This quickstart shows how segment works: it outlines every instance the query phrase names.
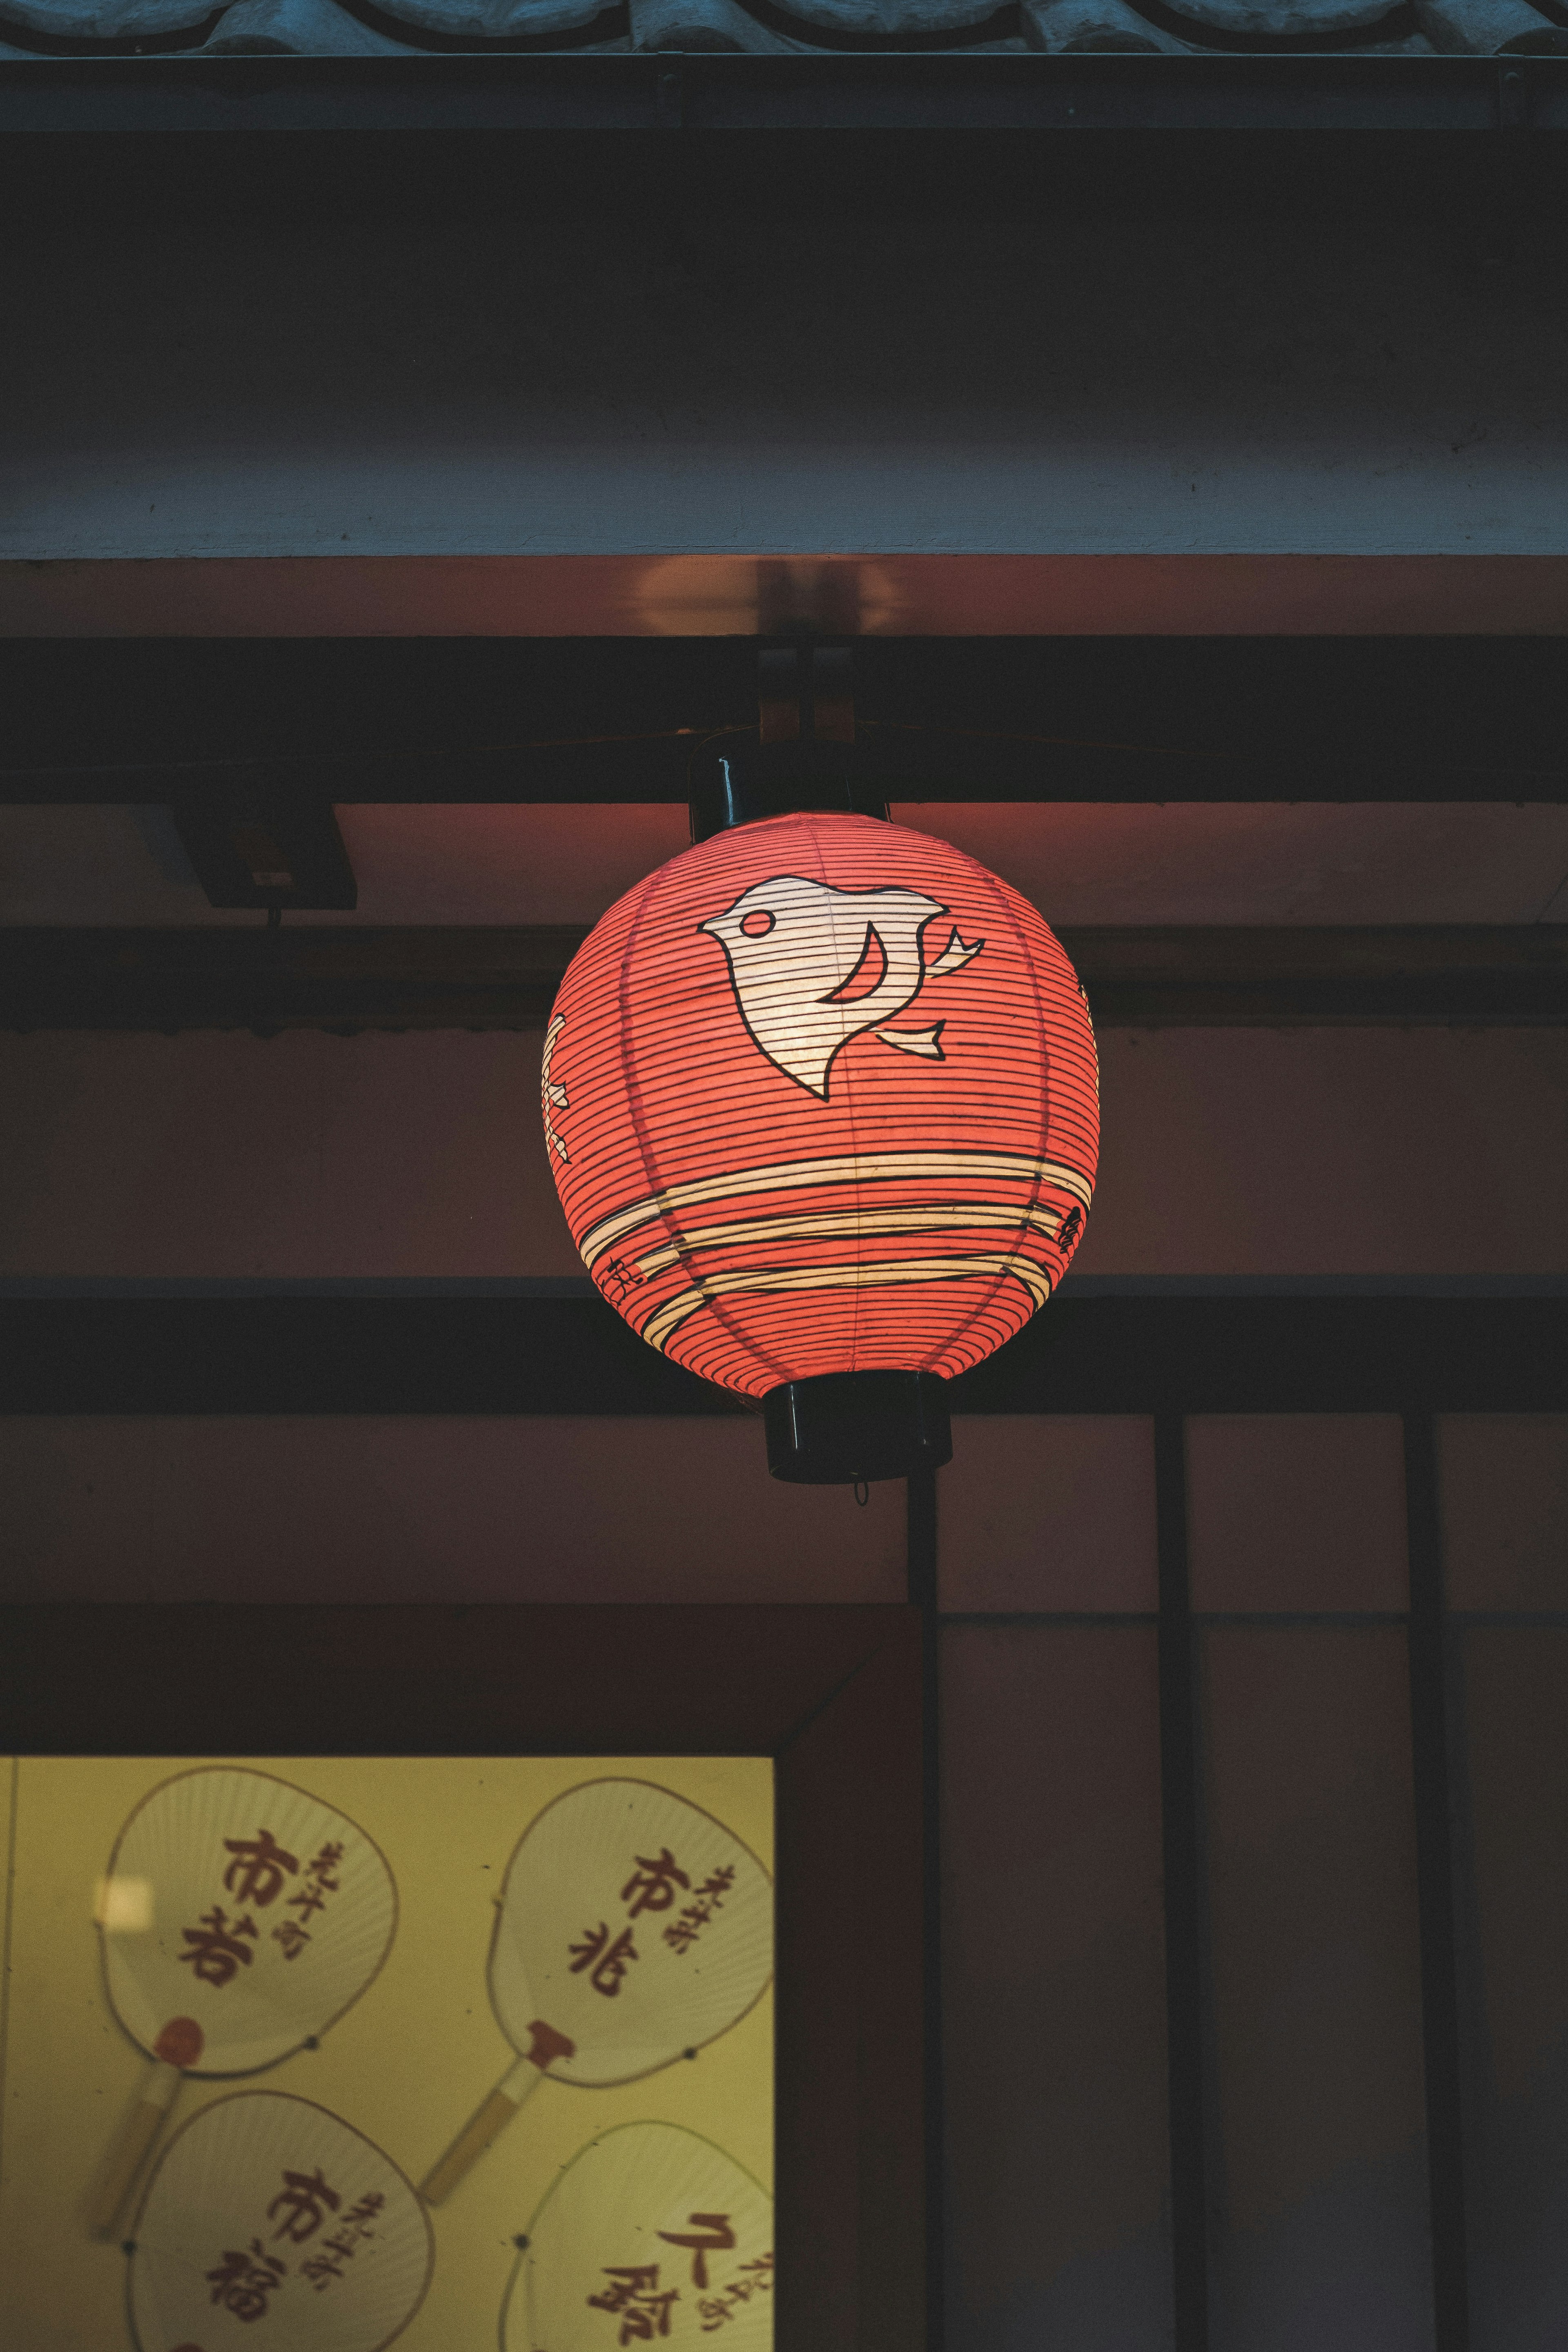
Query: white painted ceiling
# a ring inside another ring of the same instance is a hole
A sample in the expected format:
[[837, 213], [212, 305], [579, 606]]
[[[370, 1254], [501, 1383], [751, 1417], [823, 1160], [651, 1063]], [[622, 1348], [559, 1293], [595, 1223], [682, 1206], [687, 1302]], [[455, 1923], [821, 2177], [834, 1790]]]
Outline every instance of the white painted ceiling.
[[[1507, 923], [1568, 920], [1568, 807], [1479, 804], [918, 804], [894, 807], [894, 820], [947, 837], [1016, 884], [1055, 924], [1074, 925]], [[677, 805], [364, 804], [341, 806], [339, 818], [359, 883], [358, 913], [290, 918], [330, 924], [588, 924], [641, 876], [687, 845], [685, 811]], [[260, 916], [210, 909], [163, 807], [0, 807], [0, 922], [14, 925], [257, 924]]]

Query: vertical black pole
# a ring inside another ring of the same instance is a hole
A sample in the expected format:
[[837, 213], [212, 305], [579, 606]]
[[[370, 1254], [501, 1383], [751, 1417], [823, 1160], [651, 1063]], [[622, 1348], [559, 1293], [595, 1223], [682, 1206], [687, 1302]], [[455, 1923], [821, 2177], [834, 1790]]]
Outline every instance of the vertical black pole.
[[1166, 1412], [1155, 1418], [1156, 1510], [1158, 1555], [1159, 1666], [1173, 2286], [1174, 2352], [1208, 2352], [1207, 2208], [1205, 2150], [1203, 1949], [1204, 1895], [1200, 1881], [1199, 1790], [1195, 1654], [1189, 1586], [1184, 1426], [1181, 1413]]
[[1432, 2236], [1436, 2352], [1468, 2352], [1469, 2326], [1462, 2129], [1460, 2037], [1453, 1875], [1451, 1792], [1443, 1612], [1443, 1578], [1435, 1422], [1429, 1412], [1409, 1412], [1404, 1421], [1410, 1591], [1409, 1658], [1429, 2189]]
[[942, 1885], [941, 1864], [940, 1626], [935, 1471], [921, 1467], [908, 1478], [907, 1586], [909, 1601], [922, 1612], [922, 1760], [923, 1963], [925, 2027], [926, 2345], [929, 2352], [941, 2352], [945, 2326], [944, 2243], [944, 2090], [942, 2000]]

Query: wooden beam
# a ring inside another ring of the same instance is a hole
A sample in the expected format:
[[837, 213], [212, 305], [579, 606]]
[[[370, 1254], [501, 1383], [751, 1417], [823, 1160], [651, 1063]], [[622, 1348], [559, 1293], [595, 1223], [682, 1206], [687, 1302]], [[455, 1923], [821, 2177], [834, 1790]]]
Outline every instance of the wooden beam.
[[[0, 1026], [9, 1029], [333, 1031], [531, 1028], [547, 1018], [562, 972], [585, 934], [575, 927], [380, 927], [216, 925], [189, 929], [10, 929], [0, 930]], [[1066, 928], [1060, 934], [1102, 1026], [1202, 1025], [1396, 1022], [1555, 1024], [1568, 1020], [1568, 924], [1494, 926]]]
[[[1283, 55], [1253, 49], [1184, 56], [1173, 78], [1150, 55], [989, 53], [944, 47], [929, 55], [868, 48], [858, 54], [798, 47], [781, 75], [776, 57], [737, 53], [443, 54], [421, 47], [419, 24], [396, 26], [409, 45], [403, 56], [273, 56], [259, 78], [247, 56], [30, 56], [0, 65], [0, 131], [92, 138], [367, 132], [435, 146], [445, 162], [455, 140], [541, 137], [554, 152], [566, 141], [670, 143], [670, 133], [748, 133], [764, 142], [811, 138], [814, 173], [824, 140], [885, 139], [960, 140], [967, 162], [974, 142], [1157, 138], [1195, 143], [1250, 137], [1277, 159], [1301, 138], [1382, 145], [1375, 136], [1448, 133], [1447, 147], [1495, 139], [1500, 112], [1492, 58], [1361, 53]], [[1519, 121], [1549, 132], [1568, 121], [1563, 59], [1538, 50], [1520, 61]]]
[[[685, 1371], [641, 1342], [601, 1297], [0, 1297], [0, 1414], [733, 1415], [744, 1402]], [[1391, 1297], [1072, 1297], [1068, 1291], [1036, 1316], [1012, 1342], [952, 1385], [954, 1413], [1561, 1412], [1568, 1405], [1568, 1298]]]
[[[0, 637], [0, 804], [146, 803], [296, 795], [353, 803], [685, 803], [692, 751], [716, 731], [756, 727], [757, 636], [855, 635], [857, 561], [522, 558], [530, 604], [509, 558], [413, 561], [426, 600], [390, 613], [391, 580], [410, 572], [401, 559], [114, 563], [136, 636], [81, 635], [63, 611], [55, 635]], [[901, 558], [916, 570], [893, 596], [904, 636], [858, 635], [853, 651], [858, 770], [896, 802], [1547, 803], [1568, 799], [1562, 713], [1568, 690], [1568, 639], [1563, 635], [1292, 635], [1258, 572], [1280, 559], [1192, 559], [1236, 580], [1228, 597], [1201, 594], [1186, 562], [1157, 564], [1171, 610], [1150, 613], [1122, 558], [1043, 559], [1052, 591], [1021, 558]], [[690, 566], [744, 576], [762, 618], [731, 615], [734, 635], [619, 635], [607, 565], [626, 593]], [[1485, 629], [1545, 628], [1541, 614], [1515, 617], [1491, 558], [1431, 558], [1460, 581]], [[7, 587], [83, 594], [93, 564], [0, 564], [0, 634], [8, 625]], [[1363, 579], [1361, 559], [1310, 558], [1315, 626], [1330, 626], [1321, 566]], [[1557, 590], [1568, 630], [1568, 557], [1496, 560], [1565, 574]], [[266, 611], [226, 605], [237, 577], [255, 572]], [[163, 573], [184, 579], [184, 603], [157, 604]], [[308, 583], [351, 606], [335, 625]]]

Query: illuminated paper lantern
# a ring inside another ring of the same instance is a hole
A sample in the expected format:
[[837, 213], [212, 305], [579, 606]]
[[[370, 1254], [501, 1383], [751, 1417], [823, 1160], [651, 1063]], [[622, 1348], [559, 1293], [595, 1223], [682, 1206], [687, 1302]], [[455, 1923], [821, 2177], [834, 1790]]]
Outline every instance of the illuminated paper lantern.
[[547, 1146], [571, 1233], [601, 1292], [642, 1338], [683, 1367], [764, 1405], [774, 1474], [803, 1479], [876, 1477], [948, 1457], [942, 1381], [973, 1366], [1016, 1333], [1062, 1278], [1090, 1204], [1098, 1147], [1097, 1066], [1088, 1007], [1069, 961], [1038, 913], [1008, 885], [942, 841], [861, 814], [802, 813], [740, 824], [700, 843], [635, 887], [599, 921], [566, 971], [546, 1035], [542, 1088]]

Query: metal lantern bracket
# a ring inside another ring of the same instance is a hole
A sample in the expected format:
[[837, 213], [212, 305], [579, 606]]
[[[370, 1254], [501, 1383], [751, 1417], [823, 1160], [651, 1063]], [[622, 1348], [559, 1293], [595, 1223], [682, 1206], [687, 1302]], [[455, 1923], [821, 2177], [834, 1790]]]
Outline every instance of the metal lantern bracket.
[[759, 720], [756, 739], [730, 737], [699, 753], [692, 762], [689, 798], [690, 829], [694, 845], [738, 824], [795, 812], [840, 811], [886, 820], [889, 808], [878, 787], [859, 782], [856, 773], [852, 650], [848, 646], [764, 647], [758, 656]]
[[795, 646], [763, 648], [759, 655], [759, 732], [763, 745], [803, 741], [811, 745], [851, 745], [855, 738], [851, 647], [816, 646], [808, 649]]

